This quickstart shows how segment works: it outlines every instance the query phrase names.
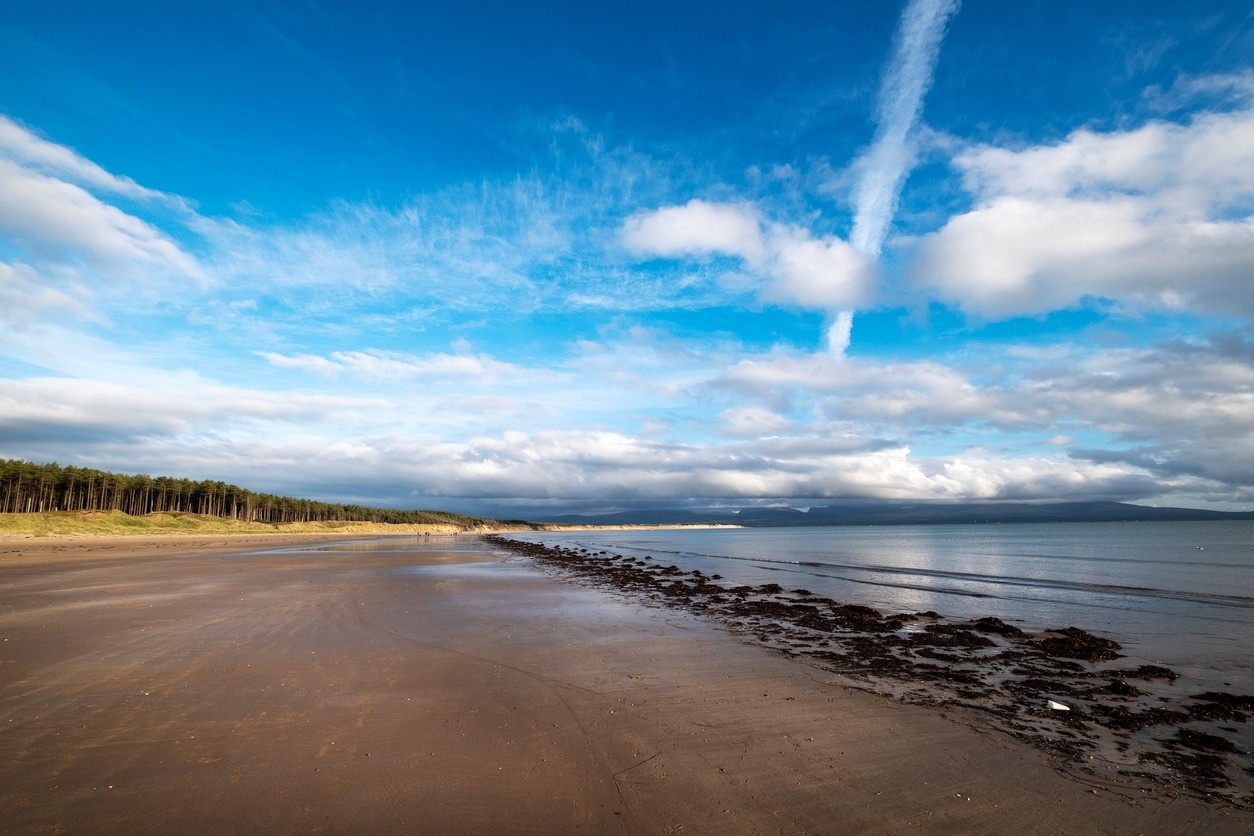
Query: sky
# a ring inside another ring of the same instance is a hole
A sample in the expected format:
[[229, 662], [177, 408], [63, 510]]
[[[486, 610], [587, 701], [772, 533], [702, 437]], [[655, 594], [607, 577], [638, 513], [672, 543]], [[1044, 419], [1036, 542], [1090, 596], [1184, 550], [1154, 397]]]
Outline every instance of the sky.
[[331, 501], [519, 516], [667, 507], [719, 510], [761, 505], [808, 507], [854, 498], [910, 500], [1104, 500], [1241, 510], [1254, 508], [1254, 22], [1248, 2], [913, 0], [906, 2], [402, 2], [313, 0], [179, 3], [8, 0], [0, 20], [0, 457], [227, 482], [255, 490]]

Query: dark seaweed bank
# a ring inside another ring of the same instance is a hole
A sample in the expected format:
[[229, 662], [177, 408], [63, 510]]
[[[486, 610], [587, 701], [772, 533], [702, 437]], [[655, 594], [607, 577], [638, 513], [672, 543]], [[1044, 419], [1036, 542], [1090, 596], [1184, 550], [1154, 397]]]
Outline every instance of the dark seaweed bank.
[[735, 634], [841, 676], [846, 682], [916, 704], [961, 709], [982, 724], [1003, 730], [1054, 755], [1059, 769], [1094, 787], [1133, 795], [1151, 788], [1162, 794], [1183, 793], [1248, 809], [1254, 807], [1254, 758], [1238, 743], [1240, 728], [1254, 711], [1254, 696], [1217, 692], [1183, 694], [1173, 685], [1178, 675], [1166, 667], [1120, 665], [1119, 644], [1075, 627], [1028, 632], [992, 617], [956, 623], [934, 612], [888, 614], [771, 583], [753, 587], [720, 583], [723, 578], [650, 560], [489, 536], [489, 543], [589, 583], [718, 621]]

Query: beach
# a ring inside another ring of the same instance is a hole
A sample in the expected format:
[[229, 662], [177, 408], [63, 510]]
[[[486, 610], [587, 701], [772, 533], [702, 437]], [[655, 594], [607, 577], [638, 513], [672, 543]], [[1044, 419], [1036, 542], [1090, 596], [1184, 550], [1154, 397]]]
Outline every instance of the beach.
[[0, 817], [9, 833], [265, 832], [452, 833], [1108, 833], [1237, 832], [1254, 828], [1254, 814], [1127, 779], [1095, 783], [1054, 757], [964, 718], [844, 686], [822, 671], [745, 642], [688, 613], [645, 606], [543, 572], [472, 537], [413, 537], [341, 547], [342, 538], [249, 535], [185, 538], [26, 538], [0, 541]]

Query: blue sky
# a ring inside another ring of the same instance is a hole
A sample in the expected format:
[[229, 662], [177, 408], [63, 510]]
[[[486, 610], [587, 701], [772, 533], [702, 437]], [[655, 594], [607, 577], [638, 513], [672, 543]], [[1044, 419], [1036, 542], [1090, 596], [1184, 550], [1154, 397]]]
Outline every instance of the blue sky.
[[1099, 499], [1243, 509], [1254, 507], [1254, 30], [1248, 3], [1080, 2], [736, 3], [536, 4], [17, 2], [0, 18], [0, 456], [232, 482], [261, 491], [381, 505], [520, 514], [660, 506], [814, 505], [846, 497], [933, 499]]

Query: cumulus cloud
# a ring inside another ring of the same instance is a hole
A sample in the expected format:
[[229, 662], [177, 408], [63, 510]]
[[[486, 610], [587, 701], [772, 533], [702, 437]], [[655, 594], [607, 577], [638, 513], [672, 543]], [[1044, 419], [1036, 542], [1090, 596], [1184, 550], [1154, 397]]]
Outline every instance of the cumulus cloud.
[[[1140, 498], [1175, 490], [1202, 494], [1250, 484], [1254, 433], [1254, 349], [1241, 340], [1095, 352], [1079, 346], [1004, 352], [1006, 368], [982, 368], [978, 386], [968, 370], [936, 360], [892, 364], [779, 351], [731, 362], [721, 376], [711, 357], [679, 355], [679, 369], [664, 368], [665, 344], [645, 345], [638, 355], [582, 349], [561, 386], [540, 386], [531, 405], [513, 396], [532, 387], [533, 372], [485, 355], [405, 355], [376, 351], [268, 356], [276, 367], [329, 375], [337, 381], [322, 394], [300, 387], [271, 391], [224, 385], [189, 374], [152, 374], [129, 385], [63, 377], [22, 380], [0, 387], [0, 432], [7, 441], [63, 459], [84, 448], [119, 456], [152, 471], [212, 475], [229, 465], [232, 480], [262, 489], [301, 493], [317, 483], [336, 496], [438, 498], [546, 497], [563, 501], [622, 499], [667, 501], [676, 497], [816, 499], [855, 496], [891, 498]], [[623, 410], [624, 383], [603, 384], [614, 367], [639, 379], [630, 404], [649, 415], [672, 414], [733, 394], [730, 405], [707, 420], [698, 406], [684, 432], [636, 433], [603, 425], [609, 409]], [[982, 448], [990, 426], [1021, 431], [1035, 440], [1022, 447]], [[1095, 433], [1114, 442], [1101, 453], [1088, 446]]]
[[912, 273], [916, 282], [933, 286], [941, 298], [977, 315], [992, 318], [1035, 314], [1076, 305], [1086, 297], [1110, 299], [1137, 307], [1254, 313], [1254, 119], [1254, 109], [1203, 114], [1184, 124], [1154, 122], [1130, 131], [1099, 133], [1084, 128], [1056, 144], [1018, 149], [982, 146], [966, 150], [954, 159], [975, 205], [920, 241]]
[[742, 258], [745, 269], [759, 279], [758, 292], [764, 301], [832, 312], [866, 300], [875, 274], [874, 265], [837, 236], [815, 237], [804, 227], [762, 222], [756, 211], [740, 205], [713, 204], [694, 199], [685, 205], [664, 207], [630, 217], [620, 231], [625, 245], [637, 255], [674, 258], [718, 255]]
[[942, 462], [935, 477], [954, 490], [953, 497], [994, 500], [1042, 500], [1063, 497], [1071, 499], [1121, 499], [1142, 497], [1157, 494], [1166, 486], [1140, 467], [1039, 457], [1021, 457], [1001, 459], [978, 455], [953, 457]]
[[874, 274], [874, 267], [849, 244], [834, 236], [815, 238], [806, 230], [796, 227], [775, 226], [769, 239], [770, 258], [767, 273], [771, 281], [763, 288], [762, 295], [769, 300], [796, 304], [809, 309], [832, 310], [855, 305], [866, 300]]
[[[794, 416], [792, 433], [831, 432], [931, 444], [927, 459], [961, 462], [965, 472], [983, 474], [960, 481], [972, 496], [1005, 496], [1098, 495], [1094, 485], [1105, 484], [1106, 496], [1143, 497], [1165, 490], [1254, 492], [1254, 348], [1246, 336], [1230, 335], [1207, 342], [1171, 342], [1144, 348], [1096, 348], [1078, 344], [1058, 344], [1046, 350], [1005, 345], [994, 352], [1000, 360], [979, 367], [978, 374], [955, 363], [933, 360], [888, 364], [854, 358], [839, 362], [829, 357], [780, 350], [732, 363], [713, 385], [760, 403], [771, 414]], [[1003, 450], [981, 450], [976, 440], [999, 437]], [[965, 443], [962, 454], [942, 454], [935, 450]]]
[[525, 493], [564, 498], [663, 498], [676, 496], [729, 497], [829, 495], [831, 491], [877, 489], [892, 493], [913, 480], [899, 478], [911, 469], [900, 451], [852, 453], [838, 445], [815, 456], [817, 445], [807, 449], [804, 461], [749, 443], [706, 445], [650, 442], [614, 432], [577, 430], [511, 433], [445, 446], [435, 452], [439, 464], [415, 463], [434, 492], [450, 495], [493, 497]]
[[1058, 413], [1110, 434], [1118, 442], [1100, 453], [1078, 442], [1073, 449], [1077, 457], [1098, 462], [1121, 462], [1141, 467], [1167, 481], [1184, 477], [1204, 479], [1254, 492], [1254, 370], [1250, 340], [1237, 340], [1237, 352], [1225, 339], [1199, 343], [1171, 343], [1144, 349], [1115, 349], [1084, 353], [1078, 347], [1064, 370], [1056, 365], [1039, 369], [1025, 385], [1035, 399], [1050, 402]]
[[713, 204], [694, 198], [683, 206], [673, 206], [634, 215], [623, 222], [622, 239], [629, 250], [637, 254], [670, 258], [714, 254], [737, 256], [754, 265], [762, 262], [765, 252], [760, 216], [756, 209], [747, 205]]
[[1060, 496], [1123, 497], [1154, 490], [1153, 478], [1139, 468], [1121, 464], [1038, 458], [1003, 460], [975, 454], [932, 459], [913, 455], [908, 447], [865, 443], [838, 438], [771, 439], [698, 445], [648, 442], [613, 432], [573, 431], [511, 432], [429, 450], [421, 460], [398, 449], [388, 456], [414, 472], [415, 481], [428, 486], [423, 495], [491, 498], [529, 495], [569, 501], [665, 499], [680, 496], [742, 501], [764, 497], [798, 500], [860, 496], [890, 499], [923, 498], [1043, 499]]

